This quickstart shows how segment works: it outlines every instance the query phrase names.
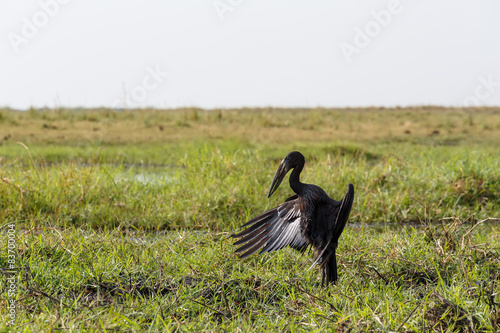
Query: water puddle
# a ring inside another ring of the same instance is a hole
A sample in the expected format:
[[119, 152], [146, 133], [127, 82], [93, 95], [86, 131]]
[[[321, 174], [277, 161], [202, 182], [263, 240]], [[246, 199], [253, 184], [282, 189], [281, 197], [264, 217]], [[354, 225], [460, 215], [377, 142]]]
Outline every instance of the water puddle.
[[170, 168], [153, 169], [149, 168], [135, 168], [130, 168], [123, 172], [117, 173], [113, 175], [113, 179], [117, 182], [133, 182], [138, 183], [144, 185], [158, 185], [156, 186], [169, 185], [178, 182], [178, 176], [175, 171]]

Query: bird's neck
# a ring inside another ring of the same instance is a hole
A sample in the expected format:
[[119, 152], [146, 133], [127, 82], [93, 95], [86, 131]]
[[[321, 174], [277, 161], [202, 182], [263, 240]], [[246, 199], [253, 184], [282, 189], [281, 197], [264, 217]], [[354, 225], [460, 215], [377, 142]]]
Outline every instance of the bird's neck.
[[299, 165], [293, 169], [290, 175], [289, 181], [291, 189], [297, 194], [300, 195], [303, 193], [305, 186], [306, 185], [301, 182], [300, 181], [300, 174], [303, 168], [304, 167]]

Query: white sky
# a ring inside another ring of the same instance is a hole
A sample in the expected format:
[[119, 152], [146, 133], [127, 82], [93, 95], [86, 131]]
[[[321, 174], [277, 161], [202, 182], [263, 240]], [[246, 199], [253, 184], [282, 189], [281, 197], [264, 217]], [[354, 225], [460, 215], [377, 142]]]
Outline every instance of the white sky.
[[[14, 1], [0, 0], [0, 105], [21, 109], [48, 106], [114, 106], [163, 107], [197, 106], [206, 108], [256, 106], [315, 107], [422, 105], [459, 105], [464, 103], [500, 106], [500, 1], [496, 0], [346, 0], [340, 1], [270, 0], [163, 0], [66, 0]], [[362, 45], [358, 30], [372, 29], [369, 45]], [[378, 23], [372, 12], [387, 13], [391, 7], [390, 22]], [[355, 45], [356, 36], [359, 48], [347, 59], [340, 46]], [[231, 10], [219, 14], [213, 4], [230, 6]], [[165, 78], [162, 73], [156, 80], [148, 73], [156, 70], [169, 73]], [[32, 24], [38, 24], [37, 32], [29, 29]]]

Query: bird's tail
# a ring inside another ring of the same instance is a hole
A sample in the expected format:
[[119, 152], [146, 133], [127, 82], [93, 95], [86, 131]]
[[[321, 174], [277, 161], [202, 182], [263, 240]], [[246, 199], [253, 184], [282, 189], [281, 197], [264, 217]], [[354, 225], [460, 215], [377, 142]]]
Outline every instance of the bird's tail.
[[337, 265], [335, 249], [329, 253], [329, 254], [327, 258], [323, 261], [321, 265], [322, 281], [322, 286], [327, 286], [331, 283], [336, 283], [337, 279]]

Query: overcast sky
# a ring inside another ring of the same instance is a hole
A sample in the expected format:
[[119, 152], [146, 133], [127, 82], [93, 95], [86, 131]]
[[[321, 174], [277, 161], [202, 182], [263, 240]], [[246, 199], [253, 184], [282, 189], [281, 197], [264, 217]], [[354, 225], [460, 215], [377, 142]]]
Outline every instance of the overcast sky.
[[159, 107], [196, 106], [206, 108], [255, 106], [316, 107], [423, 105], [500, 105], [500, 0], [370, 0], [317, 0], [313, 1], [297, 0], [182, 0], [39, 0], [10, 1], [2, 0], [0, 7], [0, 105], [15, 108], [67, 106]]

